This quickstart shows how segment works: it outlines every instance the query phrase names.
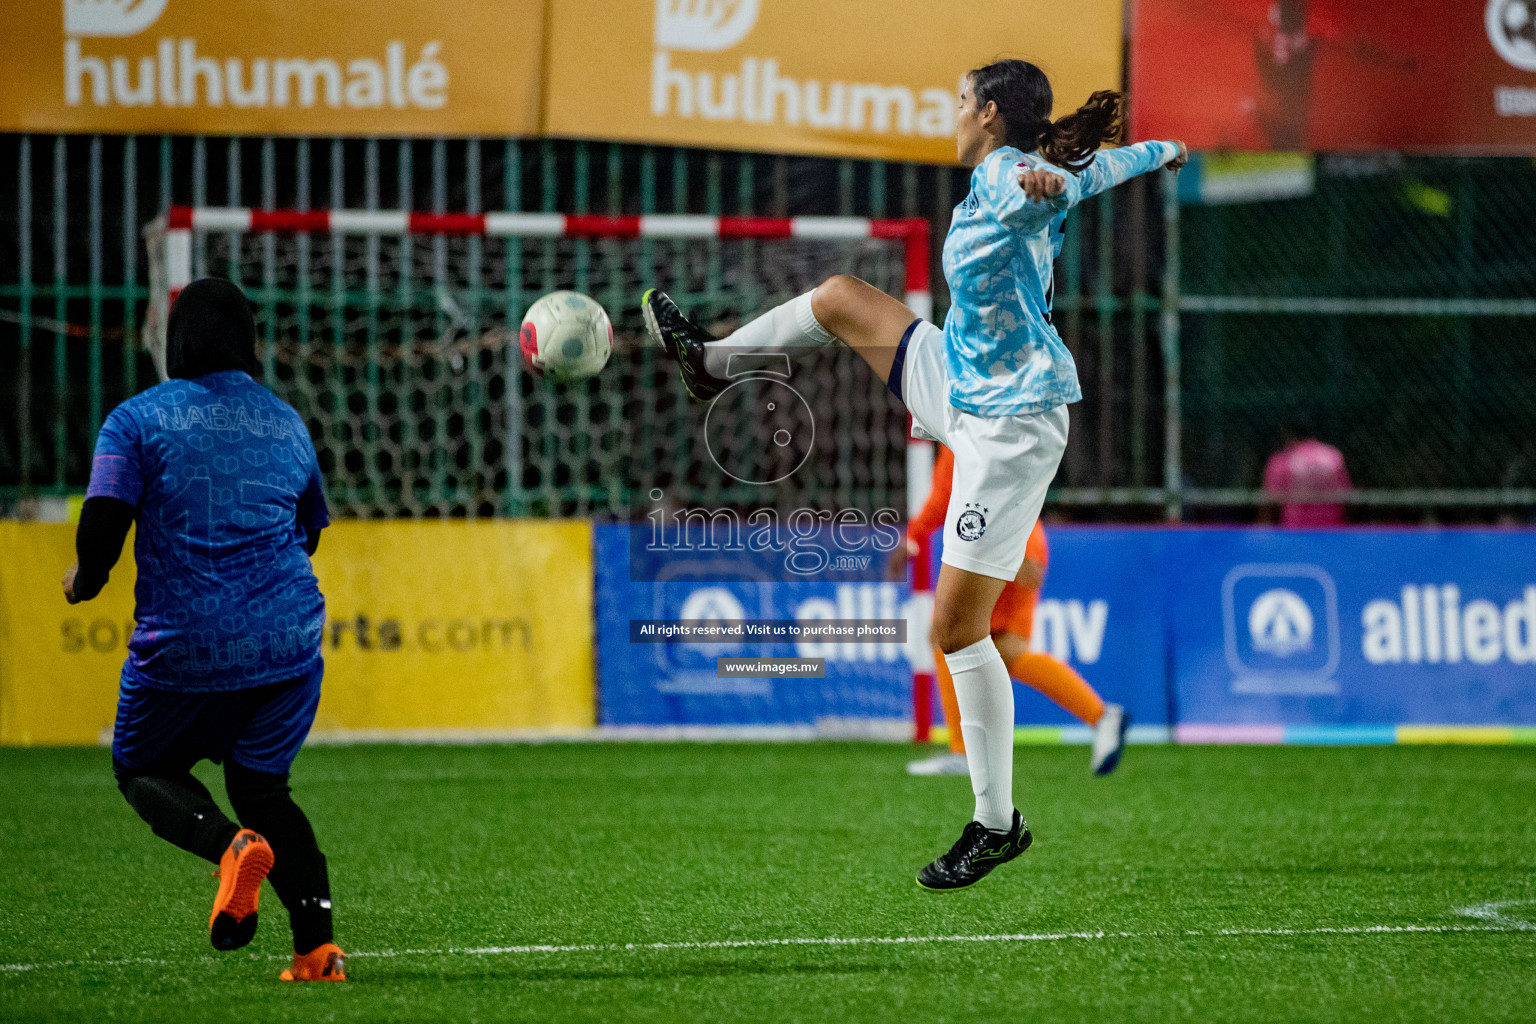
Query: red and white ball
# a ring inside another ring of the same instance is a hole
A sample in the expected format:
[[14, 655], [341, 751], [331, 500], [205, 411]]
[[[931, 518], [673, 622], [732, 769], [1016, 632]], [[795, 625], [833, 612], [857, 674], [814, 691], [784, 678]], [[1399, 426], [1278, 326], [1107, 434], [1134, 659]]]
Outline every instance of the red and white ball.
[[532, 369], [555, 381], [570, 382], [593, 376], [603, 368], [612, 352], [612, 329], [610, 319], [602, 306], [590, 297], [575, 291], [556, 291], [541, 297], [527, 311], [520, 330], [520, 346], [524, 359]]

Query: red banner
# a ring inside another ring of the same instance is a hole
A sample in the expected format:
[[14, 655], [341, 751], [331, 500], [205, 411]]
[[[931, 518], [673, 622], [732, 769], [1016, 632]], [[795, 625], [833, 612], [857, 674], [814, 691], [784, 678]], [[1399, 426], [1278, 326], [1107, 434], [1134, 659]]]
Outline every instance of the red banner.
[[1495, 153], [1536, 153], [1536, 0], [1136, 0], [1133, 17], [1130, 90], [1135, 138], [1179, 138], [1195, 149], [1324, 150], [1400, 149]]

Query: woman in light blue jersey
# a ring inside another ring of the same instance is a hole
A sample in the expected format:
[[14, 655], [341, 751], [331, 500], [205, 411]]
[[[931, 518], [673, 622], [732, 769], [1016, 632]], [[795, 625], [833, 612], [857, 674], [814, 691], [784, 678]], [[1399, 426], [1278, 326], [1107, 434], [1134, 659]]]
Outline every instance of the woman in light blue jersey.
[[972, 884], [1028, 847], [1032, 835], [1012, 801], [1013, 695], [1007, 670], [990, 636], [990, 616], [1003, 588], [1021, 569], [1028, 539], [1067, 442], [1067, 404], [1081, 399], [1074, 362], [1050, 321], [1053, 272], [1065, 216], [1076, 203], [1140, 173], [1182, 166], [1187, 154], [1181, 142], [1145, 142], [1099, 154], [1099, 147], [1118, 138], [1123, 122], [1120, 93], [1098, 91], [1078, 110], [1052, 122], [1052, 88], [1041, 69], [1023, 60], [1001, 60], [976, 69], [963, 82], [956, 134], [958, 162], [972, 168], [970, 193], [955, 209], [942, 252], [952, 303], [942, 331], [899, 301], [856, 277], [838, 275], [717, 342], [658, 291], [647, 292], [642, 303], [649, 330], [678, 359], [684, 383], [695, 398], [709, 401], [727, 387], [730, 354], [819, 346], [841, 341], [856, 350], [913, 414], [915, 435], [941, 441], [954, 453], [953, 488], [944, 530], [942, 565], [935, 594], [932, 636], [953, 675], [976, 804], [975, 815], [951, 850], [922, 869], [917, 881], [929, 889], [954, 889]]

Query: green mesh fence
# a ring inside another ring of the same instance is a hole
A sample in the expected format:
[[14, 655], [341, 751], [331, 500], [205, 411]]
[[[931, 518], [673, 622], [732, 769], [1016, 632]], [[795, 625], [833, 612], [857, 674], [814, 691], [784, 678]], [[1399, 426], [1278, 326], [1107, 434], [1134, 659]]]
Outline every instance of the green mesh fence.
[[1364, 496], [1377, 503], [1522, 505], [1536, 482], [1536, 305], [1536, 168], [1530, 161], [1408, 159], [1390, 156], [1319, 158], [1312, 193], [1302, 198], [1182, 208], [1181, 230], [1183, 463], [1186, 485], [1196, 489], [1254, 489], [1260, 484], [1264, 458], [1278, 447], [1284, 429], [1316, 435], [1343, 451], [1356, 487], [1385, 493]]
[[[1460, 506], [1482, 520], [1536, 510], [1536, 390], [1536, 167], [1529, 159], [1437, 159], [1382, 155], [1317, 157], [1305, 196], [1207, 205], [1165, 203], [1163, 174], [1135, 180], [1086, 204], [1068, 219], [1056, 285], [1057, 326], [1078, 362], [1086, 400], [1072, 409], [1072, 436], [1051, 501], [1090, 518], [1233, 515], [1262, 502], [1261, 469], [1289, 424], [1340, 446], [1358, 488], [1356, 518], [1418, 516]], [[358, 515], [621, 514], [641, 478], [674, 481], [680, 497], [727, 501], [698, 471], [698, 423], [659, 354], [639, 345], [633, 304], [646, 274], [677, 290], [718, 331], [836, 270], [853, 269], [895, 292], [900, 256], [883, 245], [819, 252], [805, 243], [525, 242], [514, 251], [417, 239], [406, 267], [395, 239], [353, 240], [335, 271], [329, 236], [280, 238], [208, 236], [193, 255], [196, 273], [236, 274], [260, 301], [270, 379], [312, 422], [342, 511]], [[938, 235], [965, 189], [964, 171], [947, 168], [562, 141], [267, 139], [1, 136], [0, 245], [0, 509], [83, 490], [96, 429], [111, 407], [156, 379], [137, 334], [153, 295], [141, 227], [169, 205], [260, 207], [928, 217]], [[803, 476], [813, 502], [903, 506], [901, 412], [854, 359], [840, 352], [798, 365], [837, 439]], [[619, 345], [608, 371], [585, 387], [560, 390], [514, 370], [506, 327], [536, 295], [563, 285], [588, 290], [615, 312]], [[947, 301], [934, 263], [936, 315]]]

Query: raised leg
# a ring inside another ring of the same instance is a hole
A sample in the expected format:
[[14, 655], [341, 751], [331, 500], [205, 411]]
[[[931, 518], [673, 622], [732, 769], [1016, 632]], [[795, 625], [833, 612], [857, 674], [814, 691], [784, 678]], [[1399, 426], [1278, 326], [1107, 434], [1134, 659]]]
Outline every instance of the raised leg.
[[883, 383], [888, 382], [893, 361], [903, 336], [918, 316], [903, 303], [859, 278], [847, 275], [834, 275], [812, 292], [812, 309], [819, 324], [861, 356]]

